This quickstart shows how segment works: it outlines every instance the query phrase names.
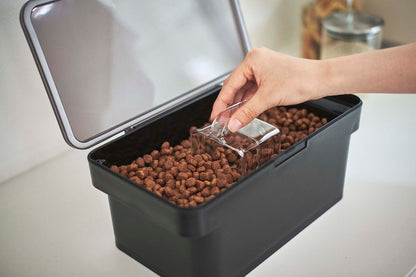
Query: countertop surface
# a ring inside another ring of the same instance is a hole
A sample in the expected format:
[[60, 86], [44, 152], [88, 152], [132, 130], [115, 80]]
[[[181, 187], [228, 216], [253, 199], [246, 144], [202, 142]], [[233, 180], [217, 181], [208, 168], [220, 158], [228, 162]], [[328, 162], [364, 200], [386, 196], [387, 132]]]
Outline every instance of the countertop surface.
[[[248, 276], [378, 276], [405, 276], [416, 263], [416, 152], [414, 141], [416, 134], [416, 95], [364, 95], [360, 129], [352, 135], [350, 147], [343, 199], [251, 272]], [[106, 195], [92, 187], [86, 158], [88, 151], [70, 150], [0, 185], [0, 276], [156, 276], [153, 272], [118, 250], [115, 245], [110, 213]]]

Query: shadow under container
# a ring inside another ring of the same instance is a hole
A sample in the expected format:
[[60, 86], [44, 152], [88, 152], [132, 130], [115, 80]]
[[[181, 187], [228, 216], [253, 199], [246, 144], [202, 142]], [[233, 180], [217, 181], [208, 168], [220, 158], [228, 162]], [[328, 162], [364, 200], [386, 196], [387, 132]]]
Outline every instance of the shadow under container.
[[90, 152], [88, 157], [93, 185], [108, 194], [116, 242], [117, 247], [156, 273], [163, 276], [228, 276], [244, 276], [342, 198], [350, 135], [358, 128], [361, 108], [361, 101], [357, 96], [350, 95], [331, 97], [307, 102], [299, 106], [328, 119], [328, 123], [321, 128], [304, 138], [238, 181], [231, 187], [204, 204], [193, 208], [180, 208], [113, 172], [107, 166], [111, 164], [125, 164], [159, 147], [167, 139], [172, 146], [189, 137], [189, 126], [203, 126], [211, 111], [210, 109], [219, 91], [218, 88], [180, 105], [139, 126], [129, 133]]

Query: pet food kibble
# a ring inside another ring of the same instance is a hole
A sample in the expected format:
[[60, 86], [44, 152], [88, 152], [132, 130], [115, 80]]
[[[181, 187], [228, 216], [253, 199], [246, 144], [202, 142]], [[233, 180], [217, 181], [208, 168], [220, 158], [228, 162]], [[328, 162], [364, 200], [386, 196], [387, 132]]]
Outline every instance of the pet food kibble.
[[151, 155], [147, 154], [143, 156], [143, 157], [145, 164], [149, 164], [151, 163], [153, 159]]
[[173, 149], [169, 148], [162, 148], [160, 152], [161, 155], [168, 155], [172, 154]]
[[155, 160], [159, 159], [160, 155], [159, 151], [157, 150], [153, 150], [150, 155], [152, 156], [153, 160]]
[[150, 187], [153, 188], [156, 184], [151, 178], [147, 177], [144, 181], [144, 183], [146, 187]]
[[194, 199], [198, 205], [199, 204], [200, 204], [204, 202], [204, 198], [201, 196], [195, 196]]
[[181, 146], [183, 146], [185, 148], [191, 148], [192, 145], [190, 141], [188, 140], [184, 140], [181, 142]]
[[188, 179], [187, 179], [185, 183], [187, 187], [191, 187], [195, 186], [197, 181], [196, 180], [196, 179], [192, 177]]
[[[140, 186], [154, 193], [159, 197], [165, 198], [171, 203], [183, 208], [194, 207], [212, 199], [219, 193], [230, 187], [241, 178], [242, 163], [237, 153], [230, 149], [222, 147], [215, 148], [212, 152], [202, 153], [195, 155], [191, 154], [191, 140], [183, 140], [179, 145], [171, 146], [169, 142], [163, 142], [159, 150], [154, 150], [147, 154], [134, 160], [131, 164], [118, 166], [111, 165], [110, 170], [123, 176]], [[275, 157], [295, 143], [303, 139], [328, 122], [327, 118], [321, 118], [313, 113], [303, 109], [279, 107], [275, 107], [261, 114], [259, 118], [279, 128], [281, 132], [281, 145], [277, 144], [259, 151], [259, 162], [255, 160], [255, 156], [249, 151], [246, 156], [246, 167], [251, 170], [259, 164]], [[247, 146], [251, 142], [232, 137], [232, 142]], [[196, 128], [191, 126], [190, 133]]]
[[139, 170], [136, 172], [136, 176], [137, 176], [141, 179], [143, 180], [147, 175], [146, 175], [144, 170]]
[[168, 170], [172, 168], [174, 164], [171, 160], [168, 160], [164, 162], [164, 167], [167, 171]]
[[186, 162], [182, 162], [178, 165], [178, 169], [180, 172], [184, 172], [188, 170], [188, 166]]
[[142, 157], [138, 157], [140, 158], [136, 159], [136, 163], [138, 166], [139, 167], [144, 167], [145, 166], [144, 159]]
[[178, 178], [180, 180], [185, 180], [189, 177], [188, 176], [186, 173], [182, 172], [178, 173], [177, 179]]

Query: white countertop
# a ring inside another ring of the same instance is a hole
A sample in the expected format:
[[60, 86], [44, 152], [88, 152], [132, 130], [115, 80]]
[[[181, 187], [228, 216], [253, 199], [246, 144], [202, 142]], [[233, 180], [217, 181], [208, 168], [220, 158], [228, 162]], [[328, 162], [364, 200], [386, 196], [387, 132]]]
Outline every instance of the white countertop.
[[[416, 134], [416, 95], [379, 95], [363, 97], [364, 102], [360, 129], [352, 135], [343, 199], [250, 273], [250, 277], [259, 276], [405, 276], [416, 263], [416, 151], [414, 143]], [[109, 208], [106, 195], [94, 188], [91, 184], [87, 160], [87, 151], [69, 150], [67, 152], [27, 172], [0, 184], [0, 276], [155, 276], [155, 274], [117, 249], [115, 245]]]

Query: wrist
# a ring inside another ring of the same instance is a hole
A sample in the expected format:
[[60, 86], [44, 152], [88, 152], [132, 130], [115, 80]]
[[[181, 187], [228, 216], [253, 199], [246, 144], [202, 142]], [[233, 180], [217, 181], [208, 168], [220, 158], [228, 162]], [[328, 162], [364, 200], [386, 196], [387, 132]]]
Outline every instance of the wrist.
[[337, 81], [335, 78], [332, 68], [332, 64], [327, 60], [313, 60], [313, 70], [311, 70], [312, 75], [310, 77], [309, 85], [310, 85], [309, 89], [313, 97], [313, 99], [317, 99], [322, 98], [328, 96], [337, 95], [335, 87]]

